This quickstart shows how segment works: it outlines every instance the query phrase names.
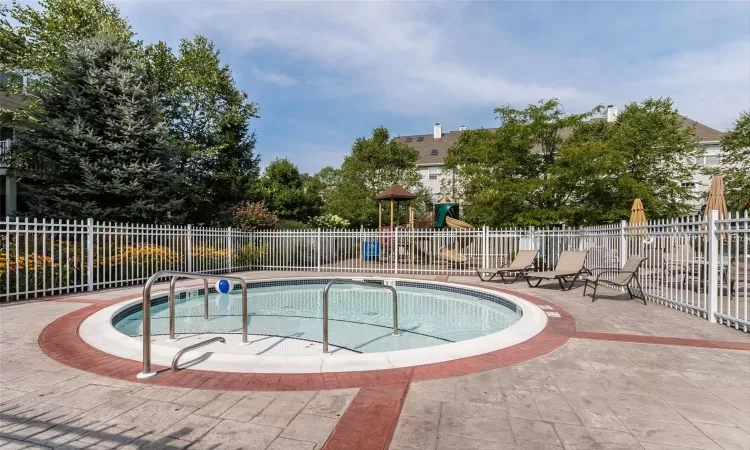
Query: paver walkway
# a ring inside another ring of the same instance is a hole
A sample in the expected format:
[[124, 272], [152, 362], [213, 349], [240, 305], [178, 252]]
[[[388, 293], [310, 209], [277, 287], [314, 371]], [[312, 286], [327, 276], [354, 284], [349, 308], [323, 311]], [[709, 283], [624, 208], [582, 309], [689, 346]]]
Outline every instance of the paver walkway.
[[[47, 324], [94, 301], [138, 294], [138, 289], [113, 290], [73, 296], [59, 300], [0, 306], [0, 448], [213, 448], [304, 449], [327, 448], [369, 449], [367, 437], [394, 431], [379, 429], [358, 411], [376, 406], [392, 420], [400, 414], [390, 449], [686, 449], [750, 449], [750, 351], [695, 347], [688, 341], [675, 345], [614, 341], [609, 333], [639, 337], [656, 336], [750, 345], [750, 336], [659, 305], [623, 301], [621, 296], [612, 295], [594, 303], [580, 296], [580, 289], [564, 293], [549, 289], [533, 289], [519, 283], [507, 287], [560, 305], [574, 316], [581, 338], [574, 337], [558, 349], [525, 363], [470, 375], [377, 388], [291, 392], [230, 392], [146, 385], [104, 377], [73, 369], [46, 357], [36, 341]], [[294, 276], [300, 273], [253, 273], [248, 278]], [[475, 278], [451, 276], [449, 281], [475, 283]], [[351, 445], [353, 433], [361, 444]]]

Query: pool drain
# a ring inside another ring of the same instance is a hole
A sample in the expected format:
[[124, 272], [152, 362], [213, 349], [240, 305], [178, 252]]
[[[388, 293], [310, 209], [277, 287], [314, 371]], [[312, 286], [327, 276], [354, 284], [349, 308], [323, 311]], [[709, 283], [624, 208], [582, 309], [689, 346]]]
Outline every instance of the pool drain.
[[376, 315], [380, 314], [378, 312], [370, 311], [369, 312], [365, 312], [364, 314], [370, 316]]

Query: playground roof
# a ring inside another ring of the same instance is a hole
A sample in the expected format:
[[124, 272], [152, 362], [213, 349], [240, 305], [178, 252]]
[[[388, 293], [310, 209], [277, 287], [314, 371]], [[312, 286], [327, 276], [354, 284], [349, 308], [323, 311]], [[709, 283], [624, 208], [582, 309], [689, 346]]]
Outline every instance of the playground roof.
[[401, 186], [396, 184], [392, 184], [389, 188], [374, 197], [378, 200], [392, 200], [397, 201], [414, 200], [418, 196], [410, 192]]

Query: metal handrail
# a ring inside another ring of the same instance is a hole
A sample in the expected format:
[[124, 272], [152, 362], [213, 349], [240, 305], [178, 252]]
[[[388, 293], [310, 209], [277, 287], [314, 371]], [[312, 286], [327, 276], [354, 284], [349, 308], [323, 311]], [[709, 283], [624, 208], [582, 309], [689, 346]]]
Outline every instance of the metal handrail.
[[178, 361], [181, 356], [188, 351], [207, 345], [214, 342], [221, 342], [226, 344], [225, 338], [221, 337], [214, 337], [205, 341], [194, 344], [190, 346], [184, 348], [177, 352], [177, 353], [173, 359], [171, 368], [173, 372], [178, 370]]
[[[175, 286], [179, 277], [175, 276], [170, 281], [168, 301], [169, 307], [169, 340], [171, 341], [175, 340]], [[208, 294], [209, 290], [208, 285], [208, 279], [204, 279], [204, 320], [209, 319], [209, 305]]]
[[[170, 287], [177, 278], [202, 279], [207, 283], [208, 280], [219, 280], [223, 279], [232, 281], [239, 282], [242, 292], [242, 344], [247, 344], [247, 326], [248, 322], [247, 313], [247, 287], [244, 279], [237, 277], [194, 273], [169, 270], [164, 270], [154, 274], [149, 278], [144, 286], [142, 311], [143, 321], [143, 371], [136, 376], [139, 378], [148, 378], [157, 374], [151, 370], [151, 288], [157, 279], [169, 276], [173, 277], [170, 283]], [[173, 297], [170, 306], [170, 317], [174, 316], [174, 303]]]
[[386, 289], [391, 291], [393, 295], [393, 336], [399, 336], [398, 329], [398, 304], [397, 293], [394, 287], [382, 284], [377, 284], [347, 279], [332, 279], [325, 287], [323, 291], [323, 354], [328, 353], [328, 296], [330, 288], [335, 284], [351, 284], [364, 286], [378, 289]]

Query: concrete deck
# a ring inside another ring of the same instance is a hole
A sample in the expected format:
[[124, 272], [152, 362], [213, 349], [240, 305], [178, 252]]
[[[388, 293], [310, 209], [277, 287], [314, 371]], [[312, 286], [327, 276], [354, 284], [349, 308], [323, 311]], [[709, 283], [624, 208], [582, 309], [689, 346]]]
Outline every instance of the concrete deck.
[[[0, 306], [0, 447], [5, 448], [134, 448], [366, 449], [382, 448], [393, 432], [390, 449], [409, 449], [750, 449], [750, 351], [703, 347], [720, 346], [744, 348], [750, 344], [750, 335], [662, 306], [638, 303], [609, 290], [595, 303], [581, 296], [581, 288], [562, 293], [550, 283], [531, 290], [525, 283], [502, 286], [559, 305], [573, 315], [578, 332], [561, 347], [533, 360], [507, 367], [464, 376], [410, 382], [401, 392], [390, 385], [378, 388], [285, 392], [231, 392], [147, 385], [100, 376], [65, 366], [47, 357], [38, 345], [38, 337], [47, 324], [90, 303], [139, 294], [139, 287], [72, 295], [46, 300]], [[361, 411], [372, 411], [374, 404], [396, 424], [395, 431], [383, 427]], [[277, 272], [251, 272], [246, 278], [259, 278], [325, 274]], [[478, 283], [474, 277], [420, 276], [460, 283]]]

